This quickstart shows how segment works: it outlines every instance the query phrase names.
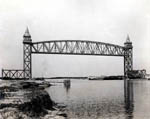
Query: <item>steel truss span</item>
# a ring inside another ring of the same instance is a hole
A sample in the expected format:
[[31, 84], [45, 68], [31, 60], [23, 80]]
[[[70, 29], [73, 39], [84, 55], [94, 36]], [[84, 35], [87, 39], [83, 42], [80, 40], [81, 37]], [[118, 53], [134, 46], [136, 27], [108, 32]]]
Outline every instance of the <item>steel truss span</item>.
[[36, 42], [32, 42], [32, 53], [43, 54], [56, 54], [79, 55], [94, 55], [111, 56], [124, 56], [124, 47], [122, 46], [111, 44], [100, 42], [89, 41], [75, 40], [57, 40], [55, 41], [50, 41]]
[[2, 69], [2, 77], [5, 78], [9, 78], [7, 77], [12, 78], [24, 78], [24, 70], [20, 69], [10, 69], [12, 70], [6, 69]]

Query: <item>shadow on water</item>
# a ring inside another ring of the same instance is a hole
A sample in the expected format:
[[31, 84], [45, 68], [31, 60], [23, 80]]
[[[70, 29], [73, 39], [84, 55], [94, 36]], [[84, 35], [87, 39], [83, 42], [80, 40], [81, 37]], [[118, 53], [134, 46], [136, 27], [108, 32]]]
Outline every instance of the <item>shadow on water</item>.
[[133, 81], [132, 80], [124, 79], [124, 92], [125, 106], [126, 119], [131, 119], [135, 118], [133, 117], [134, 105], [134, 98], [133, 85]]

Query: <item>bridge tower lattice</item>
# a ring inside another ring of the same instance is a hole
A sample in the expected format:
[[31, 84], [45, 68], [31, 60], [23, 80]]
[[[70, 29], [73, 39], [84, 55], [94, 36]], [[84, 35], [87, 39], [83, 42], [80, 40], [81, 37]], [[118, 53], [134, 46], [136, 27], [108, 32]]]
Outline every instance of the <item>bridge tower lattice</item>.
[[32, 41], [31, 36], [29, 32], [28, 28], [27, 28], [23, 37], [24, 38], [23, 43], [23, 64], [24, 78], [30, 79], [31, 77], [32, 79], [32, 63], [31, 65], [32, 61], [32, 54], [31, 56], [32, 50]]
[[133, 70], [133, 56], [132, 53], [133, 55], [133, 51], [132, 48], [133, 50], [132, 41], [131, 43], [130, 39], [128, 35], [126, 41], [124, 44], [124, 76], [127, 77], [128, 77], [128, 72]]

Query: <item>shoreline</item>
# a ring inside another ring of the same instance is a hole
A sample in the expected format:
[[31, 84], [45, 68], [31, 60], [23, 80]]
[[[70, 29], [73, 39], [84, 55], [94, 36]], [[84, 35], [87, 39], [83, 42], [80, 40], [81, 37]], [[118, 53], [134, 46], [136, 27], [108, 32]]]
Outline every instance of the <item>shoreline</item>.
[[51, 99], [50, 95], [46, 92], [45, 88], [48, 87], [47, 83], [40, 83], [24, 81], [10, 81], [6, 80], [8, 81], [2, 81], [0, 87], [0, 118], [3, 119], [8, 118], [21, 119], [19, 118], [28, 119], [36, 118], [41, 119], [56, 119], [54, 118], [61, 119], [65, 119], [67, 118], [67, 114], [65, 113], [65, 109], [61, 107], [52, 100]]

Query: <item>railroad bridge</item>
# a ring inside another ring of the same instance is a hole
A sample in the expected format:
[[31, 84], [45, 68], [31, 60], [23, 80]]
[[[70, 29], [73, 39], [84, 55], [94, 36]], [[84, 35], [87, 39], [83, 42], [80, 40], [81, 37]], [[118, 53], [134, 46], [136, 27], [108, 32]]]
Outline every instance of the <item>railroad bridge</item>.
[[29, 32], [28, 28], [27, 28], [23, 37], [24, 38], [23, 43], [23, 69], [2, 69], [2, 78], [18, 78], [31, 79], [32, 77], [32, 54], [52, 54], [71, 55], [83, 55], [102, 56], [117, 56], [124, 57], [124, 76], [128, 77], [128, 72], [133, 70], [133, 63], [132, 52], [133, 46], [132, 48], [132, 43], [129, 38], [129, 35], [127, 38], [125, 44], [124, 42], [124, 46], [121, 46], [113, 44], [106, 43], [93, 41], [77, 40], [58, 40], [48, 41], [36, 42], [32, 42], [31, 36]]

